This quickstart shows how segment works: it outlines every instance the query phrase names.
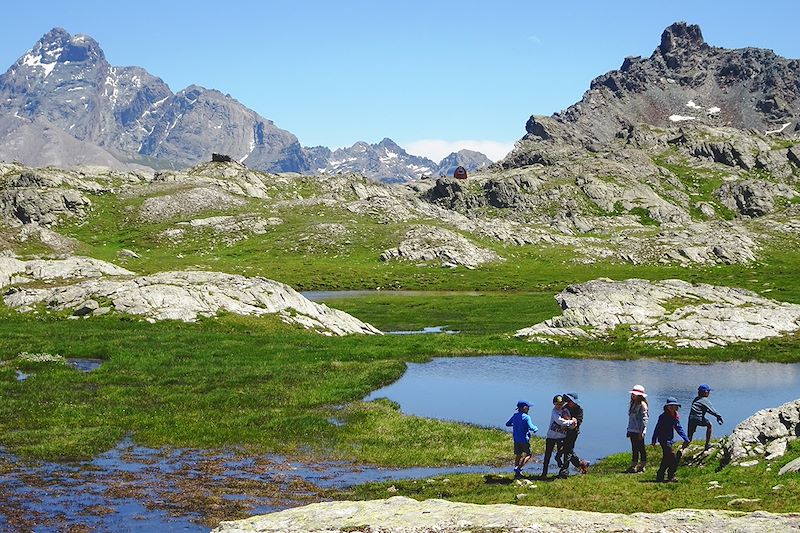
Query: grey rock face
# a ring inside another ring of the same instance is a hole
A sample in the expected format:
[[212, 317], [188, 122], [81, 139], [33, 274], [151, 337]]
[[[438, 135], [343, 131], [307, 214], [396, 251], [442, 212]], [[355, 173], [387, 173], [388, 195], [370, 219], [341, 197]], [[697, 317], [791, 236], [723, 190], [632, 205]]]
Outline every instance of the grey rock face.
[[245, 200], [217, 188], [207, 187], [198, 187], [187, 190], [183, 190], [170, 194], [148, 198], [143, 203], [140, 209], [140, 217], [146, 221], [158, 221], [167, 220], [172, 218], [189, 216], [212, 209], [223, 209], [245, 205]]
[[397, 260], [414, 261], [440, 261], [443, 266], [454, 266], [461, 265], [471, 269], [486, 263], [504, 260], [491, 250], [482, 249], [456, 233], [436, 227], [419, 226], [410, 230], [399, 247], [384, 251], [379, 258], [383, 261]]
[[395, 496], [384, 500], [323, 502], [232, 522], [222, 522], [213, 532], [218, 533], [270, 532], [293, 533], [307, 532], [376, 531], [387, 533], [420, 533], [424, 532], [457, 533], [468, 531], [490, 531], [499, 533], [524, 532], [560, 533], [565, 531], [587, 533], [614, 531], [626, 531], [634, 533], [670, 532], [694, 533], [739, 532], [755, 533], [782, 532], [800, 528], [800, 517], [789, 514], [784, 515], [759, 512], [744, 514], [730, 511], [677, 509], [657, 514], [644, 513], [620, 514], [568, 510], [546, 507], [532, 507], [507, 504], [480, 505], [433, 499], [420, 502], [407, 497]]
[[720, 200], [728, 207], [746, 216], [757, 217], [763, 216], [775, 210], [775, 201], [778, 197], [790, 200], [797, 195], [793, 189], [787, 185], [777, 184], [759, 180], [747, 180], [740, 182], [722, 184], [718, 192]]
[[759, 411], [736, 426], [731, 434], [721, 441], [724, 454], [724, 463], [739, 462], [743, 459], [757, 455], [770, 460], [783, 456], [786, 450], [788, 443], [800, 437], [800, 398], [776, 408], [766, 409]]
[[43, 281], [76, 279], [99, 278], [105, 276], [122, 276], [133, 275], [133, 272], [104, 261], [83, 257], [72, 257], [61, 260], [38, 260], [24, 261], [11, 257], [0, 257], [0, 288], [13, 284], [20, 284], [38, 280]]
[[[621, 67], [594, 79], [581, 101], [551, 117], [532, 116], [526, 126], [526, 139], [544, 145], [563, 142], [594, 150], [606, 145], [623, 131], [640, 124], [646, 124], [662, 128], [686, 123], [716, 125], [726, 124], [740, 130], [754, 130], [762, 134], [790, 135], [800, 119], [800, 87], [794, 82], [800, 75], [800, 62], [780, 57], [770, 50], [749, 48], [730, 50], [710, 46], [704, 41], [699, 26], [676, 22], [663, 32], [660, 44], [649, 58], [631, 57], [625, 59]], [[752, 155], [733, 146], [711, 143], [706, 147], [707, 155], [712, 155], [718, 160], [752, 169], [755, 162]], [[546, 164], [546, 150], [534, 150], [522, 145], [507, 160], [507, 164], [519, 165], [540, 162]], [[538, 154], [535, 158], [526, 160], [525, 154]]]
[[263, 278], [252, 278], [215, 272], [164, 272], [148, 276], [132, 277], [133, 273], [110, 264], [83, 258], [73, 258], [62, 261], [37, 261], [25, 262], [10, 258], [0, 258], [0, 281], [3, 285], [18, 284], [34, 280], [80, 278], [101, 278], [48, 288], [36, 289], [17, 287], [5, 293], [4, 300], [7, 306], [25, 312], [42, 303], [57, 311], [72, 310], [76, 316], [85, 316], [103, 310], [96, 300], [107, 301], [118, 312], [144, 317], [148, 320], [171, 320], [194, 321], [199, 316], [213, 316], [222, 311], [244, 315], [277, 314], [285, 322], [299, 325], [326, 335], [369, 334], [381, 334], [377, 329], [343, 312], [310, 301], [287, 285]]
[[571, 286], [555, 296], [562, 310], [562, 315], [516, 332], [516, 336], [529, 338], [533, 340], [552, 339], [560, 336], [579, 337], [602, 337], [619, 325], [629, 325], [635, 336], [655, 345], [705, 348], [737, 342], [753, 342], [764, 338], [780, 336], [800, 330], [800, 306], [772, 301], [746, 290], [702, 284], [695, 285], [679, 280], [650, 281], [635, 279], [618, 282], [606, 279], [600, 279]]
[[[17, 159], [32, 165], [58, 164], [65, 166], [88, 163], [103, 164], [120, 168], [137, 162], [151, 166], [185, 166], [209, 159], [212, 152], [223, 151], [254, 168], [276, 171], [305, 171], [310, 167], [296, 138], [227, 95], [193, 85], [174, 95], [162, 80], [137, 67], [112, 67], [97, 42], [85, 35], [71, 35], [58, 27], [47, 34], [0, 78], [0, 137], [5, 140], [0, 149], [0, 158]], [[49, 147], [52, 152], [34, 152], [29, 145], [38, 136], [52, 136], [49, 129], [58, 132]]]

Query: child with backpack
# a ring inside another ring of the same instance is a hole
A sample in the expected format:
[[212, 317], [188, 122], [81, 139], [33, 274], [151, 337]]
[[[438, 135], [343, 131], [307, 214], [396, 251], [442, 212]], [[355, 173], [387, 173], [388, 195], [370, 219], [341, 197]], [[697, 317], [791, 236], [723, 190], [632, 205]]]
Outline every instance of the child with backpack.
[[550, 423], [546, 436], [545, 451], [542, 472], [540, 477], [544, 480], [547, 476], [552, 452], [556, 450], [556, 462], [560, 469], [563, 465], [561, 458], [563, 454], [563, 445], [566, 435], [567, 429], [577, 425], [577, 421], [572, 418], [569, 412], [565, 407], [564, 397], [561, 395], [555, 395], [552, 400], [554, 406], [552, 410]]

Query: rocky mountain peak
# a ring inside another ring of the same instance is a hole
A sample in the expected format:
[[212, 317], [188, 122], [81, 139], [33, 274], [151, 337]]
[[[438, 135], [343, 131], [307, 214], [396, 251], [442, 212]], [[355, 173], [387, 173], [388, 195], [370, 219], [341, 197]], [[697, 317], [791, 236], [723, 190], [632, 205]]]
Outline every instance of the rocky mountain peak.
[[[619, 70], [613, 70], [594, 79], [581, 101], [549, 117], [533, 116], [526, 122], [527, 139], [534, 142], [561, 143], [597, 151], [620, 136], [620, 132], [643, 125], [665, 128], [690, 125], [724, 126], [746, 131], [753, 130], [765, 135], [788, 135], [800, 130], [800, 86], [795, 83], [800, 75], [800, 61], [780, 57], [770, 50], [752, 48], [732, 49], [711, 46], [705, 42], [699, 26], [678, 21], [663, 30], [660, 44], [649, 58], [626, 57]], [[535, 155], [525, 154], [518, 160], [527, 164], [549, 160], [548, 151], [539, 150]]]
[[683, 22], [676, 22], [665, 29], [661, 37], [661, 43], [655, 51], [663, 55], [678, 51], [683, 51], [688, 52], [701, 50], [709, 47], [704, 41], [700, 27], [696, 25]]
[[78, 63], [97, 63], [105, 61], [105, 56], [99, 44], [89, 36], [78, 34], [72, 36], [65, 29], [56, 27], [47, 33], [23, 56], [17, 62], [17, 66], [32, 69], [41, 69], [44, 78], [50, 74], [57, 63], [65, 64]]

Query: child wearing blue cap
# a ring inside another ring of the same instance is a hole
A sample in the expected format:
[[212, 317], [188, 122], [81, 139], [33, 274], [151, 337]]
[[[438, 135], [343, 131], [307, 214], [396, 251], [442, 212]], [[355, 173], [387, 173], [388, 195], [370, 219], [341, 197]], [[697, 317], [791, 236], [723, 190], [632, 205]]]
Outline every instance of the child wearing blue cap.
[[708, 397], [713, 389], [707, 384], [701, 384], [698, 388], [697, 397], [693, 400], [690, 411], [688, 426], [688, 438], [691, 440], [698, 426], [706, 426], [706, 431], [705, 450], [709, 449], [712, 432], [712, 425], [710, 421], [706, 419], [706, 412], [716, 417], [718, 424], [723, 424], [723, 418], [719, 413], [715, 411]]
[[515, 464], [514, 473], [514, 478], [522, 478], [522, 468], [527, 464], [531, 457], [531, 450], [529, 440], [532, 433], [536, 433], [539, 429], [533, 423], [528, 413], [531, 404], [527, 401], [521, 400], [517, 402], [517, 410], [506, 423], [506, 427], [512, 427], [512, 431], [514, 444]]
[[652, 445], [655, 446], [657, 441], [662, 446], [662, 459], [656, 477], [656, 482], [664, 482], [664, 476], [666, 472], [668, 476], [667, 482], [678, 482], [675, 476], [678, 460], [673, 449], [674, 437], [675, 430], [683, 440], [683, 450], [687, 447], [690, 442], [681, 425], [679, 419], [678, 410], [682, 405], [673, 397], [669, 397], [664, 405], [663, 412], [659, 417], [652, 436]]

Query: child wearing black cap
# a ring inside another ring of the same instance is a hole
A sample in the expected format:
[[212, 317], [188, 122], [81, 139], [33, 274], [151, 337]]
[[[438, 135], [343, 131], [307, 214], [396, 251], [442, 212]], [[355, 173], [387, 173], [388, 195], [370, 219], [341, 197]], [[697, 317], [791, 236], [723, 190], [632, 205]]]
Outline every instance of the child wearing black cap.
[[657, 441], [662, 446], [662, 459], [656, 477], [656, 482], [664, 482], [664, 476], [666, 472], [668, 476], [667, 482], [677, 482], [675, 475], [677, 467], [677, 458], [672, 447], [674, 442], [674, 431], [677, 431], [679, 435], [684, 441], [682, 449], [685, 449], [689, 444], [689, 440], [682, 427], [679, 420], [678, 410], [682, 405], [673, 397], [669, 397], [664, 405], [663, 412], [659, 417], [653, 433], [651, 445], [655, 446]]
[[705, 449], [709, 449], [712, 432], [712, 425], [710, 421], [706, 419], [706, 412], [716, 417], [718, 424], [723, 424], [723, 418], [719, 413], [715, 411], [708, 397], [713, 389], [707, 384], [701, 384], [698, 388], [697, 396], [692, 403], [689, 417], [688, 428], [688, 438], [691, 440], [698, 426], [706, 426], [706, 432]]
[[533, 423], [528, 413], [531, 404], [527, 401], [521, 400], [517, 402], [517, 410], [506, 423], [506, 427], [512, 427], [512, 431], [514, 443], [515, 464], [514, 473], [515, 478], [523, 478], [521, 470], [527, 464], [531, 457], [531, 452], [529, 440], [532, 433], [536, 433], [539, 429]]

